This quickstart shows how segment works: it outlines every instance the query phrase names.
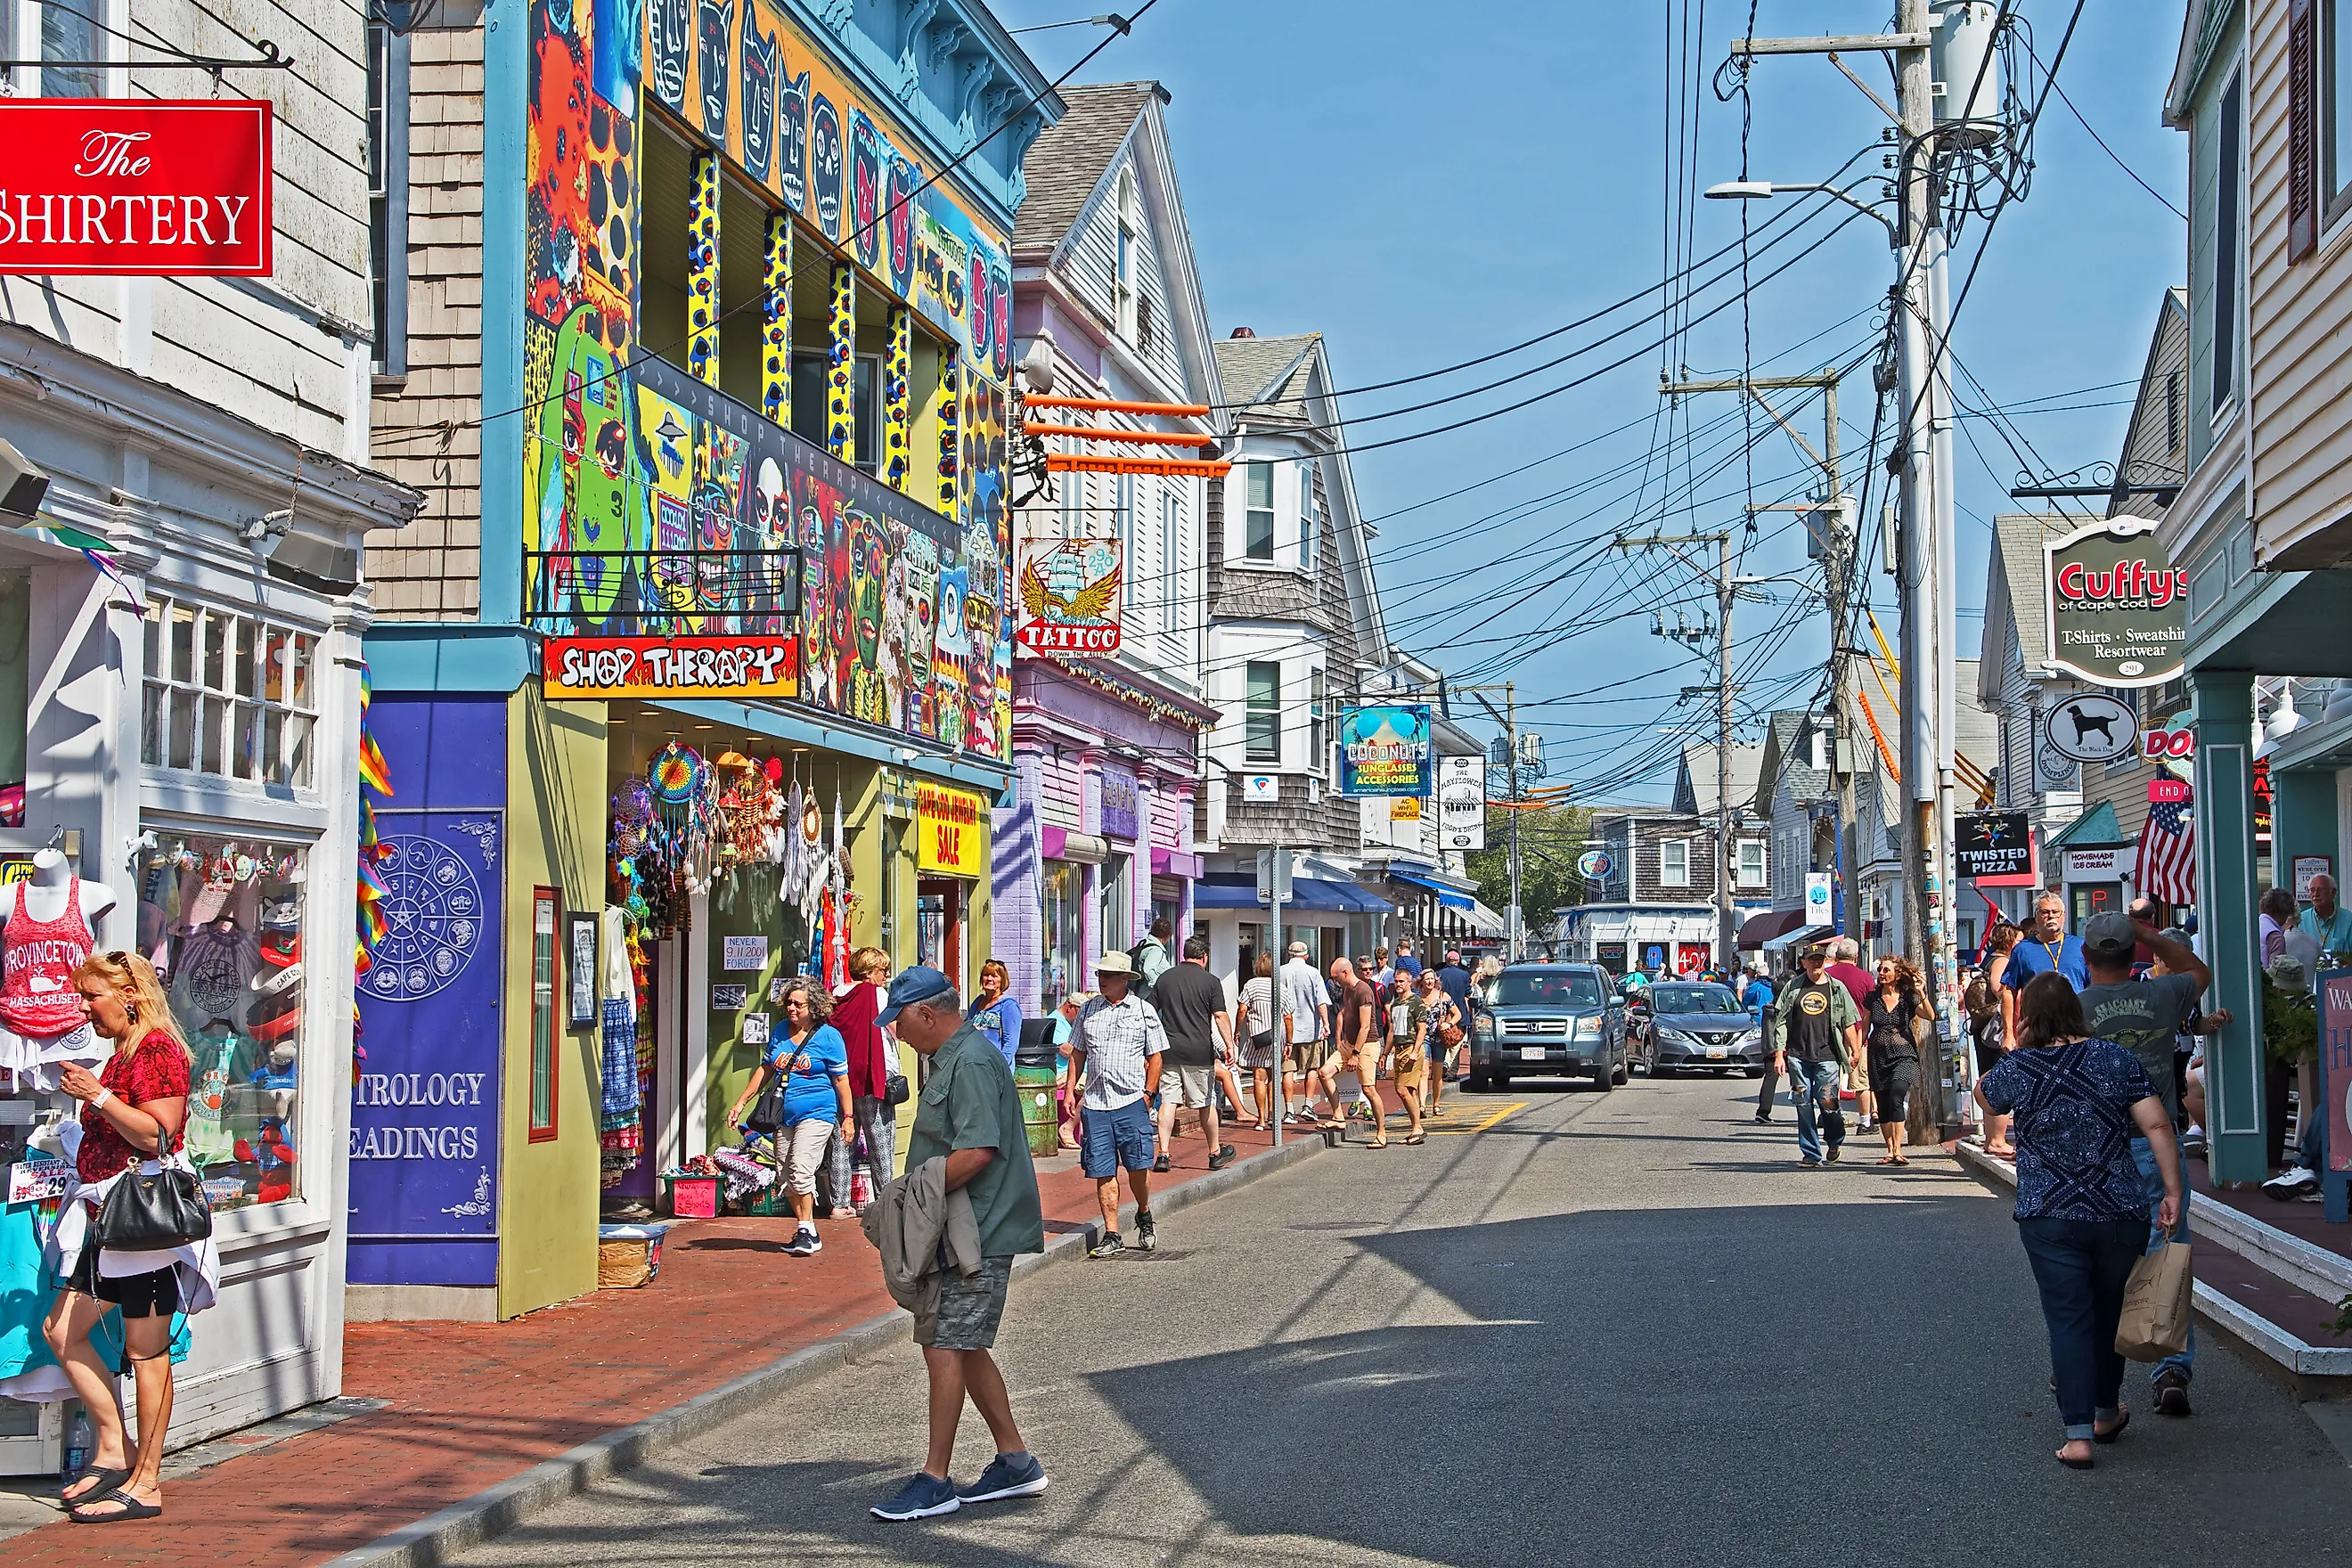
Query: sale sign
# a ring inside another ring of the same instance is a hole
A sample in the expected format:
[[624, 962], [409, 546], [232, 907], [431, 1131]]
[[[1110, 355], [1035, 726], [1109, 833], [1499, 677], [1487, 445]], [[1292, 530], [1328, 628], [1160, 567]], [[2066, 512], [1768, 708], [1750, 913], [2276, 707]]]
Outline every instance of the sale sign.
[[985, 874], [991, 815], [986, 799], [976, 792], [919, 780], [917, 786], [918, 869], [972, 879]]
[[260, 101], [0, 99], [0, 276], [268, 276], [273, 269], [272, 110]]
[[793, 698], [798, 690], [798, 640], [790, 635], [742, 635], [688, 637], [548, 637], [542, 647], [542, 691], [549, 699], [572, 700], [651, 697]]

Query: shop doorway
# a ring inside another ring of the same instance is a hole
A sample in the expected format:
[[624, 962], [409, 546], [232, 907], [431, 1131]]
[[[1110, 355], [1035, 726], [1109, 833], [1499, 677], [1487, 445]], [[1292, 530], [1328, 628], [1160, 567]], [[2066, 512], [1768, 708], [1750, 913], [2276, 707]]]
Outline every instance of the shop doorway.
[[919, 878], [917, 886], [917, 963], [937, 968], [950, 979], [961, 994], [965, 989], [965, 885], [958, 879]]
[[2088, 919], [2096, 914], [2121, 911], [2125, 906], [2121, 881], [2071, 884], [2068, 889], [2073, 931], [2079, 933]]

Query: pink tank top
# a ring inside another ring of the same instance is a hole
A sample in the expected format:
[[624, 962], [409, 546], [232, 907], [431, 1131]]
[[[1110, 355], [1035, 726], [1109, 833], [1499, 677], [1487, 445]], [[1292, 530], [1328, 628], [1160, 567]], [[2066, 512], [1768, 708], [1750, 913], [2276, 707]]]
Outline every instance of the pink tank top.
[[79, 878], [69, 882], [66, 907], [59, 919], [36, 921], [26, 910], [23, 882], [17, 883], [14, 907], [5, 932], [4, 977], [0, 977], [0, 1020], [21, 1036], [60, 1036], [81, 1026], [86, 1018], [81, 998], [71, 979], [74, 972], [92, 950], [92, 940], [79, 902]]

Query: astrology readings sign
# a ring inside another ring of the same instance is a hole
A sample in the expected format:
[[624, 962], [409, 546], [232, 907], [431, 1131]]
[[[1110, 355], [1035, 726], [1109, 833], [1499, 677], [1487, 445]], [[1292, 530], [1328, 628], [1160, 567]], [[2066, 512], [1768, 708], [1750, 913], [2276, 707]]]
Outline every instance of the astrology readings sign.
[[264, 100], [0, 100], [0, 275], [268, 276], [273, 270], [272, 110]]
[[547, 637], [542, 648], [543, 695], [552, 699], [573, 700], [625, 697], [746, 697], [793, 698], [798, 689], [797, 640], [784, 634], [689, 637]]

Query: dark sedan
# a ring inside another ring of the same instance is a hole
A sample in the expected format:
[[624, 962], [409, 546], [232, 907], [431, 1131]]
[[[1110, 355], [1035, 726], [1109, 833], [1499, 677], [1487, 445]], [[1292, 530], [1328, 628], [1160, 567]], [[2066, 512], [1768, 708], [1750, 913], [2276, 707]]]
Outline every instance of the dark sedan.
[[1761, 1075], [1767, 1059], [1759, 1026], [1728, 988], [1712, 984], [1664, 983], [1648, 988], [1649, 1007], [1634, 1025], [1636, 1055], [1653, 1079], [1670, 1077], [1684, 1069], [1743, 1070], [1752, 1077]]

